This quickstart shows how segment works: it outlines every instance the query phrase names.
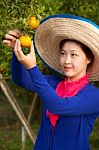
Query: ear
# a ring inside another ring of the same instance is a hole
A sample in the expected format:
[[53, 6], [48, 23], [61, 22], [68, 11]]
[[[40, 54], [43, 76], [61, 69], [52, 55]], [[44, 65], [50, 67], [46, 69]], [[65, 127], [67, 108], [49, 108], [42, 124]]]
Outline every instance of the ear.
[[87, 64], [90, 64], [91, 60], [92, 59], [87, 59]]

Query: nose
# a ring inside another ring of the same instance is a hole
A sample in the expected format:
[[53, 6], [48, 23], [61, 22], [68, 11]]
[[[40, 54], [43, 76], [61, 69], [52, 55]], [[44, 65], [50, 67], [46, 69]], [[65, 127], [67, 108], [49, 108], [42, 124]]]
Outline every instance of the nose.
[[65, 64], [70, 64], [71, 63], [71, 59], [69, 55], [68, 54], [65, 58]]

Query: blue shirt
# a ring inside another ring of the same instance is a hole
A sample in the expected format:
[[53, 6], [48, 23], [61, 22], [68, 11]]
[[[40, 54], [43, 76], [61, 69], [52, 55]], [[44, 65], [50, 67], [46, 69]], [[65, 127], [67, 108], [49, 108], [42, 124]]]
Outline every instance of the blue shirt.
[[[50, 76], [44, 76], [39, 70], [37, 66], [31, 69], [26, 70], [25, 67], [18, 62], [16, 57], [13, 54], [12, 65], [12, 78], [14, 82], [18, 85], [23, 87], [34, 92], [38, 93], [38, 94], [40, 98], [43, 102], [43, 108], [41, 122], [39, 132], [36, 141], [35, 145], [34, 150], [83, 150], [89, 150], [89, 142], [88, 144], [89, 138], [91, 133], [97, 116], [98, 116], [99, 112], [99, 89], [95, 87], [90, 83], [88, 84], [78, 92], [75, 96], [67, 98], [61, 98], [55, 93], [55, 89], [57, 85], [62, 79], [58, 77]], [[55, 128], [53, 128], [50, 122], [48, 117], [46, 117], [46, 109], [55, 114], [56, 114], [60, 115], [59, 119]]]

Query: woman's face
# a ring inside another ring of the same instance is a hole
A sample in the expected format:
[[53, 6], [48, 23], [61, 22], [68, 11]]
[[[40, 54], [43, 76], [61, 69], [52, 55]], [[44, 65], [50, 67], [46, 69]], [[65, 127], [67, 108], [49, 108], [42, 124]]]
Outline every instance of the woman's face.
[[62, 47], [60, 58], [60, 61], [62, 69], [64, 73], [68, 78], [69, 81], [73, 81], [77, 80], [82, 77], [86, 74], [86, 70], [87, 66], [90, 62], [90, 59], [89, 61], [82, 49], [78, 43], [71, 41], [69, 41], [65, 43]]

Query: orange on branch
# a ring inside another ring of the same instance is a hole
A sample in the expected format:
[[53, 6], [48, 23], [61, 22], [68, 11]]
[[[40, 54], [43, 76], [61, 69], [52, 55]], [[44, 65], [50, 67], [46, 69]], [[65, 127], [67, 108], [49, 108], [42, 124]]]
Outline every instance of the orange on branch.
[[36, 17], [30, 17], [27, 22], [28, 24], [31, 28], [32, 29], [37, 29], [40, 23], [39, 19], [36, 19]]
[[30, 37], [27, 35], [22, 35], [19, 39], [22, 47], [26, 48], [30, 48], [31, 44], [31, 37]]

